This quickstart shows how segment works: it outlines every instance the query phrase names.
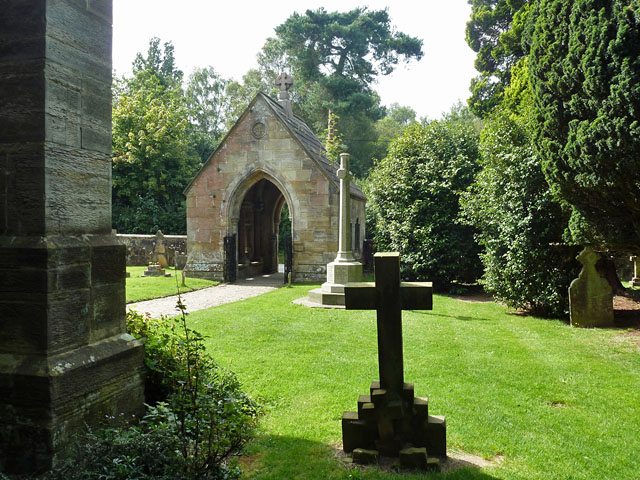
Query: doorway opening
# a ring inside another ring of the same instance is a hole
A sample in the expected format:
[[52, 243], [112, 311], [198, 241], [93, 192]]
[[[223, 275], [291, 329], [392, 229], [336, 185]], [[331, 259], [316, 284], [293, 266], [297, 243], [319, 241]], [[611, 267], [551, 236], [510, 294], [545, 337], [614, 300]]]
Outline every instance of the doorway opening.
[[[238, 279], [277, 273], [281, 258], [283, 264], [287, 264], [286, 245], [291, 237], [291, 225], [288, 206], [282, 193], [275, 184], [264, 178], [254, 184], [246, 193], [241, 205], [238, 226], [237, 252], [238, 264]], [[278, 254], [283, 251], [282, 257]]]

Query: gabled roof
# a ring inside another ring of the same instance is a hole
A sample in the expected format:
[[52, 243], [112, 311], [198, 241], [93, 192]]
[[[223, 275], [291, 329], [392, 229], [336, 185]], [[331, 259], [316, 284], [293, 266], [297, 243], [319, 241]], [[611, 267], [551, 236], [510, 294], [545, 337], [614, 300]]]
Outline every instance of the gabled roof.
[[[339, 189], [339, 180], [336, 173], [336, 168], [326, 156], [326, 150], [322, 143], [303, 120], [296, 116], [289, 117], [280, 103], [263, 93], [259, 92], [249, 104], [237, 121], [220, 143], [204, 165], [185, 189], [184, 192], [186, 194], [199, 176], [206, 168], [218, 151], [225, 143], [231, 133], [246, 115], [256, 102], [261, 97], [271, 109], [276, 116], [298, 142], [306, 153], [317, 165], [326, 177]], [[366, 200], [366, 196], [354, 182], [351, 182], [350, 190], [351, 196]]]

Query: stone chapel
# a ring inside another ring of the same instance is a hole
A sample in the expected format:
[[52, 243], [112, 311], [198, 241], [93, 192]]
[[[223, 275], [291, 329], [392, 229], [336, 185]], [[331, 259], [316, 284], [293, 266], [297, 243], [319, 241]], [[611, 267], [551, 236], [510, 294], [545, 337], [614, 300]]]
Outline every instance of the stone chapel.
[[[326, 265], [334, 259], [338, 248], [339, 182], [336, 172], [338, 166], [327, 159], [323, 144], [303, 121], [292, 113], [288, 90], [292, 83], [291, 76], [282, 73], [275, 84], [281, 88], [278, 101], [262, 93], [258, 93], [186, 189], [187, 207], [187, 264], [185, 268], [188, 276], [216, 279], [232, 279], [276, 272], [278, 267], [278, 244], [283, 241], [278, 235], [282, 209], [287, 203], [292, 233], [292, 281], [321, 281], [326, 280]], [[351, 228], [354, 258], [361, 258], [365, 227], [365, 194], [351, 182]]]

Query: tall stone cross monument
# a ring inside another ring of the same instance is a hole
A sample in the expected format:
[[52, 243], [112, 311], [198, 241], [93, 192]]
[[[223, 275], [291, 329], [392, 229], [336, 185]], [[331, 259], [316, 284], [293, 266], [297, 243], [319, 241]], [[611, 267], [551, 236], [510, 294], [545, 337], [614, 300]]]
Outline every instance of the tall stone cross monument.
[[414, 397], [414, 384], [404, 382], [402, 334], [402, 310], [432, 310], [432, 284], [428, 282], [400, 282], [399, 253], [375, 253], [375, 283], [352, 283], [345, 285], [345, 309], [373, 309], [377, 310], [378, 354], [380, 380], [371, 384], [370, 395], [360, 395], [357, 412], [345, 412], [342, 419], [343, 445], [345, 452], [353, 452], [356, 460], [363, 450], [371, 455], [400, 456], [401, 464], [437, 468], [438, 460], [434, 457], [446, 457], [446, 423], [444, 417], [428, 416], [428, 402], [426, 398]]
[[351, 226], [351, 197], [350, 187], [352, 178], [349, 169], [349, 163], [350, 155], [344, 152], [340, 156], [340, 168], [336, 171], [340, 182], [339, 238], [337, 255], [334, 261], [327, 264], [327, 280], [320, 289], [316, 289], [309, 292], [309, 297], [313, 302], [325, 305], [344, 305], [344, 284], [351, 282], [358, 282], [362, 280], [362, 264], [355, 260], [352, 251]]

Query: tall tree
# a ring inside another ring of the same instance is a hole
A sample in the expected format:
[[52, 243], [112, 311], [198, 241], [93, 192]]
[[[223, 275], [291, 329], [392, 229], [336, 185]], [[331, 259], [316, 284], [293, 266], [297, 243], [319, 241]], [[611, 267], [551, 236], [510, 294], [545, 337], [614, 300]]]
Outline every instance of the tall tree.
[[160, 84], [165, 87], [176, 87], [181, 84], [183, 77], [183, 72], [176, 68], [174, 53], [174, 45], [170, 42], [165, 42], [162, 49], [160, 46], [161, 40], [154, 36], [149, 42], [149, 46], [146, 56], [138, 52], [132, 66], [133, 76], [131, 82], [143, 81], [150, 76], [157, 78]]
[[399, 62], [422, 58], [422, 41], [401, 32], [394, 31], [387, 10], [368, 10], [365, 6], [346, 12], [328, 12], [322, 8], [314, 11], [308, 9], [304, 15], [295, 13], [276, 29], [276, 37], [280, 46], [270, 45], [272, 52], [279, 50], [291, 63], [296, 81], [296, 98], [304, 117], [318, 134], [326, 128], [329, 111], [337, 114], [340, 119], [338, 127], [344, 136], [344, 142], [354, 158], [353, 165], [355, 174], [364, 175], [368, 169], [376, 134], [373, 123], [385, 115], [379, 99], [370, 86], [380, 75], [389, 75]]
[[193, 146], [185, 98], [179, 80], [183, 76], [175, 67], [171, 43], [165, 44], [164, 52], [160, 49], [159, 40], [152, 38], [147, 56], [138, 55], [134, 64], [134, 75], [118, 83], [116, 100], [113, 105], [113, 224], [119, 231], [130, 233], [153, 233], [160, 228], [166, 233], [184, 233], [186, 229], [185, 202], [182, 192], [199, 167], [200, 160]]
[[190, 75], [185, 94], [194, 143], [202, 162], [206, 161], [217, 145], [226, 128], [227, 121], [231, 108], [229, 97], [225, 94], [229, 82], [216, 73], [212, 67], [197, 69]]
[[640, 252], [640, 162], [640, 35], [640, 0], [540, 0], [530, 58], [532, 84], [534, 93], [536, 122], [535, 135], [546, 177], [556, 195], [572, 207], [570, 227], [572, 238], [577, 243], [605, 246], [626, 251]]
[[511, 68], [528, 53], [526, 45], [528, 19], [532, 4], [531, 0], [467, 0], [472, 7], [471, 18], [467, 24], [466, 33], [467, 44], [478, 54], [474, 64], [480, 75], [472, 79], [471, 86], [472, 95], [469, 101], [472, 113], [484, 119], [499, 105], [505, 88], [510, 84]]
[[389, 147], [393, 140], [402, 135], [404, 131], [408, 126], [416, 121], [416, 113], [411, 107], [401, 106], [397, 103], [393, 103], [387, 110], [386, 116], [375, 123], [375, 127], [378, 138], [375, 143], [375, 147], [373, 153], [373, 159], [380, 160], [386, 157], [388, 153]]
[[[319, 80], [328, 76], [340, 76], [356, 79], [364, 86], [370, 85], [377, 76], [390, 74], [400, 60], [420, 59], [422, 55], [422, 41], [393, 30], [387, 10], [370, 11], [365, 7], [360, 7], [345, 13], [335, 12], [328, 13], [322, 7], [315, 11], [307, 10], [304, 16], [294, 12], [282, 25], [276, 27], [276, 34], [282, 42], [285, 51], [295, 63], [298, 71], [306, 78]], [[329, 69], [329, 75], [323, 73], [322, 68]]]

